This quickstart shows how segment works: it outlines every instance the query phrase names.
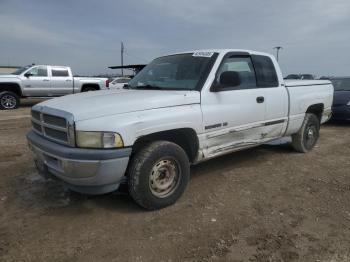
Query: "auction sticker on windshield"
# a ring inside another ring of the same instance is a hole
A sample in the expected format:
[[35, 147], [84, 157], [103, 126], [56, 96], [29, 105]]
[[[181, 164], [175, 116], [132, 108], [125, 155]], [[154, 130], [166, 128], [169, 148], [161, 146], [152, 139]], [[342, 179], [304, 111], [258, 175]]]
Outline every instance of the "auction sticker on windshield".
[[192, 56], [195, 57], [210, 57], [215, 53], [213, 52], [206, 52], [200, 51], [202, 52], [194, 52]]

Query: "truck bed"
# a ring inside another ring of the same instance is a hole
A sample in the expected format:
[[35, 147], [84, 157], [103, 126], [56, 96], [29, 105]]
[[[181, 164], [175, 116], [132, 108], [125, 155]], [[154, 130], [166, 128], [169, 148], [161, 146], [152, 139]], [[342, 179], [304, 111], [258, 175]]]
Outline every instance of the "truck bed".
[[327, 122], [328, 117], [331, 113], [331, 109], [333, 97], [333, 87], [330, 81], [326, 80], [286, 80], [285, 85], [289, 95], [289, 123], [286, 135], [292, 134], [298, 131], [304, 119], [305, 114], [310, 104], [317, 105], [317, 104], [324, 105], [324, 114], [321, 119], [321, 123]]
[[330, 81], [326, 80], [285, 80], [285, 83], [286, 87], [304, 86], [322, 85], [330, 85], [331, 83]]

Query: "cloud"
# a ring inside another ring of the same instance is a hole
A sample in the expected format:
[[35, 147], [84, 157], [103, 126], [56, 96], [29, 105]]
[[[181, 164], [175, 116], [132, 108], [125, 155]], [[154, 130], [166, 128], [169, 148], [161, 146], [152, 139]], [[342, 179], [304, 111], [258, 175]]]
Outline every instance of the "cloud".
[[27, 63], [32, 60], [72, 65], [79, 74], [99, 73], [105, 71], [108, 65], [118, 64], [120, 59], [120, 42], [124, 41], [126, 50], [125, 63], [144, 63], [157, 56], [180, 51], [204, 48], [241, 48], [270, 52], [274, 52], [273, 47], [280, 44], [285, 48], [281, 52], [281, 66], [285, 73], [289, 73], [306, 71], [320, 75], [331, 72], [335, 74], [349, 74], [350, 62], [346, 59], [348, 52], [350, 17], [350, 2], [346, 0], [296, 0], [292, 1], [268, 0], [219, 0], [213, 1], [187, 0], [165, 1], [161, 0], [125, 1], [103, 0], [98, 2], [78, 0], [71, 1], [69, 5], [64, 1], [55, 1], [33, 0], [29, 5], [27, 1], [16, 0], [0, 2], [0, 57], [8, 56], [17, 63]]
[[2, 15], [0, 18], [0, 24], [5, 25], [0, 27], [0, 34], [3, 39], [14, 41], [19, 41], [29, 43], [36, 43], [40, 42], [41, 44], [46, 43], [52, 45], [52, 44], [59, 45], [67, 45], [78, 44], [74, 39], [70, 38], [64, 34], [61, 34], [51, 30], [40, 27], [27, 21], [21, 21], [14, 17], [6, 15]]

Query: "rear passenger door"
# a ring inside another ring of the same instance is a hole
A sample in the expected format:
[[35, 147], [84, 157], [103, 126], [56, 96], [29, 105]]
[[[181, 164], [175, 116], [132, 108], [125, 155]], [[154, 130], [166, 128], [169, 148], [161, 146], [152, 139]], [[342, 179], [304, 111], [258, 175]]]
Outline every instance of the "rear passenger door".
[[262, 135], [264, 140], [270, 140], [274, 138], [278, 138], [282, 136], [287, 124], [288, 106], [288, 95], [287, 90], [282, 82], [281, 85], [276, 70], [279, 67], [276, 61], [268, 56], [260, 55], [252, 55], [251, 57], [253, 62], [256, 74], [257, 85], [263, 92], [265, 108], [264, 125], [265, 126]]
[[60, 96], [70, 94], [74, 93], [73, 92], [73, 78], [70, 74], [69, 69], [66, 67], [51, 67], [51, 83], [52, 91], [55, 96]]

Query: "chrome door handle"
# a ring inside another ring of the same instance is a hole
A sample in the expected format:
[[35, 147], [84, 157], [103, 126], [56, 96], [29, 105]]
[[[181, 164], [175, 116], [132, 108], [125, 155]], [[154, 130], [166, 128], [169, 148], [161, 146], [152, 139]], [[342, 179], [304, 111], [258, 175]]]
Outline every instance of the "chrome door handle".
[[42, 81], [51, 81], [49, 79], [45, 79]]
[[71, 82], [73, 80], [67, 79], [66, 82]]

